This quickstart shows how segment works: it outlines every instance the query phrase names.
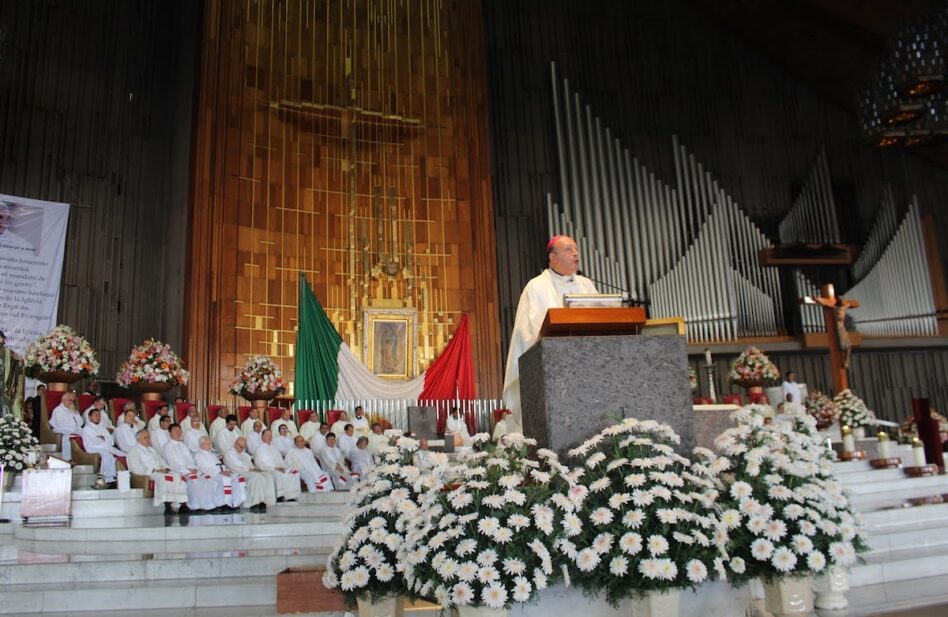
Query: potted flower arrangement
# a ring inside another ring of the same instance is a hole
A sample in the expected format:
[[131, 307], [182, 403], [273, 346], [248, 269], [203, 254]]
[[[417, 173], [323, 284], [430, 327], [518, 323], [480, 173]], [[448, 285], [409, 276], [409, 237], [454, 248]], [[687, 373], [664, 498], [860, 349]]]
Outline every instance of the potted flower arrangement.
[[[423, 597], [432, 597], [444, 607], [454, 608], [460, 615], [504, 615], [512, 604], [531, 601], [556, 578], [559, 570], [555, 565], [554, 545], [566, 526], [571, 528], [580, 521], [576, 512], [586, 492], [552, 451], [540, 449], [537, 460], [528, 459], [525, 450], [536, 442], [519, 434], [507, 434], [503, 445], [472, 453], [466, 457], [456, 471], [456, 476], [437, 500], [424, 505], [406, 538], [402, 553], [406, 579], [411, 590]], [[489, 435], [475, 435], [477, 443], [489, 443]]]
[[777, 383], [780, 378], [780, 371], [760, 349], [750, 346], [732, 362], [728, 377], [731, 382], [748, 389], [761, 388], [764, 383]]
[[812, 610], [812, 575], [821, 573], [831, 566], [847, 566], [855, 561], [857, 551], [864, 549], [860, 525], [850, 508], [841, 486], [832, 475], [830, 456], [816, 430], [815, 422], [800, 405], [790, 404], [773, 423], [766, 423], [757, 409], [745, 406], [731, 414], [738, 425], [722, 433], [716, 440], [716, 446], [725, 455], [720, 466], [727, 480], [721, 520], [729, 528], [728, 564], [733, 582], [738, 583], [757, 577], [764, 583], [768, 611], [781, 615]]
[[61, 324], [37, 339], [26, 348], [25, 365], [27, 374], [44, 382], [52, 390], [57, 389], [56, 385], [62, 384], [62, 391], [70, 384], [82, 378], [96, 375], [99, 369], [99, 365], [92, 347], [86, 339], [79, 335], [69, 326]]
[[287, 387], [287, 383], [280, 369], [271, 358], [261, 355], [255, 355], [248, 360], [231, 384], [229, 391], [234, 394], [265, 407], [267, 401], [285, 392]]
[[435, 463], [429, 471], [423, 472], [414, 462], [414, 456], [418, 450], [418, 441], [401, 436], [394, 446], [383, 447], [378, 453], [378, 462], [355, 489], [352, 508], [344, 520], [345, 531], [329, 557], [322, 583], [328, 588], [341, 590], [350, 606], [358, 605], [360, 617], [393, 616], [402, 614], [402, 597], [409, 592], [396, 552], [404, 545], [406, 532], [411, 528], [406, 520], [414, 520], [422, 505], [438, 498], [442, 482], [441, 476], [448, 460], [441, 455], [434, 455], [428, 460]]
[[21, 471], [26, 467], [27, 461], [26, 452], [37, 445], [38, 441], [27, 424], [9, 415], [0, 416], [0, 464], [4, 469], [4, 490], [12, 485], [14, 474]]
[[814, 390], [808, 396], [804, 402], [806, 412], [815, 419], [817, 430], [826, 430], [839, 418], [839, 411], [833, 399], [818, 390]]
[[632, 615], [677, 615], [680, 589], [697, 587], [715, 573], [723, 580], [725, 573], [722, 555], [728, 534], [715, 513], [718, 494], [714, 456], [709, 450], [699, 449], [700, 462], [693, 463], [673, 450], [681, 439], [669, 426], [651, 420], [641, 421], [631, 418], [604, 430], [569, 452], [570, 456], [583, 460], [582, 487], [585, 493], [581, 510], [565, 525], [566, 537], [558, 541], [558, 548], [568, 560], [571, 579], [590, 593], [603, 594], [614, 607], [622, 599], [631, 598], [634, 604]]
[[136, 390], [142, 394], [144, 399], [158, 400], [160, 394], [178, 385], [187, 385], [191, 374], [186, 370], [178, 357], [167, 344], [155, 339], [147, 339], [140, 345], [133, 348], [129, 357], [121, 366], [116, 376], [116, 380], [120, 385]]
[[869, 425], [874, 425], [876, 419], [874, 414], [859, 397], [854, 394], [849, 388], [841, 392], [834, 397], [834, 402], [839, 411], [839, 419], [842, 425], [849, 426], [853, 429], [854, 439], [865, 439], [865, 427]]

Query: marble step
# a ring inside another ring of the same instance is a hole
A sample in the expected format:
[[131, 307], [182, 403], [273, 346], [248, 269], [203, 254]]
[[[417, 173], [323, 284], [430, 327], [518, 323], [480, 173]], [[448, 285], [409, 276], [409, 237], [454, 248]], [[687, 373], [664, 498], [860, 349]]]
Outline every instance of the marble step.
[[870, 549], [868, 555], [873, 555], [896, 549], [919, 547], [928, 547], [942, 545], [948, 545], [948, 520], [939, 520], [935, 519], [904, 524], [894, 528], [887, 529], [871, 528], [868, 534], [867, 543]]
[[[141, 489], [133, 489], [128, 492], [122, 493], [114, 489], [99, 490], [87, 489], [73, 490], [71, 512], [73, 519], [104, 517], [145, 515], [161, 513], [163, 508], [153, 506], [151, 499], [144, 498]], [[3, 504], [0, 510], [0, 517], [19, 521], [20, 515], [20, 505], [22, 494], [17, 491], [4, 494]]]
[[855, 485], [848, 487], [852, 506], [859, 511], [865, 511], [900, 505], [909, 499], [944, 494], [948, 493], [948, 476], [935, 476], [924, 478], [908, 478]]
[[279, 503], [272, 506], [268, 506], [267, 511], [268, 514], [285, 518], [300, 518], [323, 517], [332, 516], [341, 519], [346, 515], [350, 507], [348, 504], [336, 503]]
[[862, 515], [871, 533], [884, 533], [889, 530], [897, 530], [905, 526], [909, 526], [926, 521], [944, 521], [948, 526], [948, 503], [926, 505], [904, 508], [889, 508], [863, 512]]
[[[882, 614], [904, 615], [899, 611], [948, 604], [948, 574], [916, 579], [909, 586], [900, 581], [884, 582], [854, 587], [845, 594], [849, 603], [848, 609], [840, 611], [819, 611], [820, 615], [836, 617], [878, 617]], [[920, 612], [919, 615], [942, 615], [934, 609], [930, 612]]]
[[948, 570], [948, 544], [940, 544], [936, 546], [903, 548], [891, 550], [863, 557], [865, 563], [858, 564], [852, 567], [850, 575], [850, 583], [852, 587], [911, 580], [944, 575]]

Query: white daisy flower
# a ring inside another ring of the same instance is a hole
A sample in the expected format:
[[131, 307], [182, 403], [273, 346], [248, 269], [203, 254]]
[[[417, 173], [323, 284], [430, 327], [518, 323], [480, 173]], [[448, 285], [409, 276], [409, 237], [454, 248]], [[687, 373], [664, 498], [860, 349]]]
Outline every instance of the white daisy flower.
[[515, 529], [520, 530], [527, 528], [531, 525], [530, 518], [524, 515], [518, 513], [510, 516], [507, 521], [507, 524]]
[[498, 557], [497, 553], [492, 549], [486, 549], [478, 555], [476, 560], [479, 565], [484, 566], [488, 566], [493, 564], [497, 562]]
[[807, 562], [808, 568], [816, 572], [822, 571], [826, 565], [826, 557], [820, 551], [813, 551], [807, 557]]
[[647, 480], [646, 475], [641, 473], [634, 473], [626, 476], [624, 480], [627, 487], [632, 488], [636, 488], [643, 485]]
[[472, 589], [468, 583], [464, 582], [460, 582], [453, 587], [451, 594], [451, 603], [456, 606], [465, 606], [471, 603], [474, 598], [474, 594]]
[[513, 592], [512, 596], [514, 601], [522, 603], [529, 600], [532, 590], [530, 582], [524, 576], [517, 576], [514, 580]]
[[614, 518], [613, 512], [609, 509], [604, 507], [594, 509], [590, 516], [590, 520], [595, 524], [600, 526], [608, 524], [612, 522]]
[[500, 521], [495, 517], [486, 517], [478, 520], [478, 531], [485, 535], [490, 536], [500, 528]]
[[809, 554], [813, 549], [813, 544], [809, 537], [801, 534], [793, 535], [792, 542], [794, 550], [799, 554]]
[[622, 556], [617, 556], [610, 561], [609, 568], [610, 573], [615, 576], [624, 576], [628, 571], [628, 560]]
[[649, 553], [654, 556], [661, 555], [667, 552], [669, 545], [668, 541], [663, 536], [653, 535], [648, 538], [647, 544]]
[[704, 563], [696, 559], [692, 559], [687, 563], [686, 568], [687, 577], [692, 583], [699, 584], [706, 580], [708, 573], [707, 569]]
[[611, 549], [613, 541], [613, 535], [609, 533], [601, 533], [594, 539], [592, 547], [600, 554], [605, 554]]
[[772, 565], [778, 570], [782, 572], [790, 572], [796, 566], [797, 558], [791, 550], [785, 547], [780, 547], [774, 551], [771, 561]]
[[736, 510], [730, 509], [725, 511], [721, 515], [721, 522], [729, 529], [733, 529], [739, 526], [741, 521], [741, 514]]
[[478, 570], [477, 577], [478, 581], [484, 584], [488, 584], [500, 578], [500, 574], [497, 569], [492, 566], [483, 566]]
[[648, 579], [658, 579], [662, 573], [657, 559], [644, 559], [639, 562], [638, 568], [640, 573]]
[[615, 493], [609, 497], [609, 506], [614, 509], [618, 509], [631, 501], [631, 496], [626, 493]]
[[730, 486], [730, 494], [734, 499], [741, 500], [750, 497], [753, 492], [751, 485], [743, 481], [738, 481]]
[[459, 580], [466, 582], [472, 581], [476, 578], [479, 568], [477, 564], [471, 561], [467, 561], [460, 564], [457, 571], [457, 576]]
[[748, 521], [746, 525], [749, 530], [756, 535], [760, 535], [767, 527], [767, 520], [762, 517], [758, 516], [752, 516]]
[[775, 519], [767, 522], [766, 530], [764, 532], [765, 536], [772, 541], [776, 542], [781, 540], [787, 534], [787, 527], [785, 522], [779, 519]]
[[561, 524], [564, 531], [568, 537], [573, 537], [582, 532], [582, 523], [578, 516], [569, 512], [563, 518]]
[[638, 553], [642, 550], [643, 544], [642, 538], [639, 534], [632, 532], [627, 532], [619, 539], [619, 546], [621, 550], [630, 555], [634, 555]]
[[380, 566], [376, 571], [376, 576], [380, 582], [386, 582], [390, 581], [394, 576], [396, 570], [386, 563]]
[[497, 542], [503, 545], [512, 540], [513, 536], [513, 531], [506, 527], [501, 527], [495, 531], [493, 535], [493, 539]]
[[598, 493], [608, 489], [611, 484], [611, 480], [607, 477], [603, 477], [592, 482], [589, 486], [590, 491], [593, 493]]
[[754, 541], [751, 545], [751, 551], [754, 558], [760, 561], [766, 561], [770, 559], [773, 553], [773, 544], [768, 540], [761, 538]]
[[738, 574], [743, 574], [746, 570], [746, 565], [743, 559], [739, 557], [736, 557], [730, 560], [729, 565], [732, 571]]
[[663, 580], [674, 580], [679, 572], [677, 566], [671, 559], [665, 558], [656, 560], [659, 570], [659, 578]]
[[579, 551], [575, 560], [577, 566], [581, 571], [588, 572], [594, 569], [600, 563], [600, 556], [593, 548], [586, 548]]
[[456, 550], [457, 555], [463, 557], [468, 555], [476, 550], [477, 544], [475, 540], [471, 539], [464, 539], [458, 543]]
[[630, 528], [635, 529], [639, 527], [644, 520], [644, 513], [639, 510], [633, 510], [628, 512], [624, 515], [622, 520], [623, 524]]

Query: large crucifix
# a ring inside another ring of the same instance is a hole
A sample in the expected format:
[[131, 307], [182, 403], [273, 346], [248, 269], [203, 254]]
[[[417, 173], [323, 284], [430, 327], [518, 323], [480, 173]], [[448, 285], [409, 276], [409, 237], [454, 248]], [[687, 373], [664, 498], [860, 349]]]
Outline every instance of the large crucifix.
[[827, 335], [827, 340], [830, 356], [831, 372], [835, 394], [849, 388], [847, 370], [849, 368], [852, 350], [852, 343], [845, 326], [845, 313], [850, 309], [859, 307], [859, 302], [855, 300], [848, 300], [836, 296], [833, 284], [824, 284], [821, 289], [821, 295], [814, 298], [808, 297], [803, 298], [802, 302], [808, 304], [817, 304], [822, 305]]

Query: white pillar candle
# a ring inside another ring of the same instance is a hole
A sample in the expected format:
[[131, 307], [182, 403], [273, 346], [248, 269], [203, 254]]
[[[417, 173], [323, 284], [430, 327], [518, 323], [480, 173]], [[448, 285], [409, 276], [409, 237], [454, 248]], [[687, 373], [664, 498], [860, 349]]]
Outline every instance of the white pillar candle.
[[843, 433], [843, 448], [844, 452], [850, 453], [855, 451], [855, 441], [853, 436], [851, 432]]
[[704, 352], [705, 354], [705, 358], [707, 366], [712, 364], [712, 356], [709, 348], [706, 348]]
[[916, 437], [913, 441], [913, 456], [914, 466], [918, 467], [922, 467], [926, 465], [926, 460], [923, 443]]
[[879, 458], [887, 459], [891, 457], [891, 447], [889, 439], [887, 433], [883, 432], [878, 432], [878, 446]]

